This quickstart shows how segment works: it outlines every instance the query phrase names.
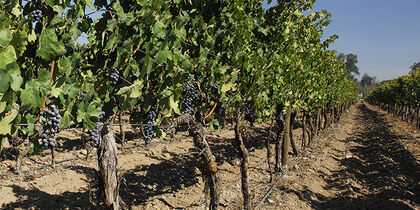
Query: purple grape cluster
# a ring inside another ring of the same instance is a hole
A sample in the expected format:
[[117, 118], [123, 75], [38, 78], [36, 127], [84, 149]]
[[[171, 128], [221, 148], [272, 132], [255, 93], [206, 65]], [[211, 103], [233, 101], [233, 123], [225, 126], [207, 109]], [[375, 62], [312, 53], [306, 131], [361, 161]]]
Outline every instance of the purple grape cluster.
[[119, 73], [118, 69], [114, 68], [111, 68], [110, 75], [110, 81], [111, 85], [117, 85], [119, 80]]
[[145, 117], [143, 121], [144, 130], [144, 134], [145, 146], [147, 146], [152, 140], [154, 136], [154, 133], [153, 126], [156, 120], [156, 112], [153, 110], [149, 110], [151, 111], [147, 112]]
[[183, 85], [183, 89], [182, 98], [183, 99], [182, 104], [182, 108], [185, 114], [186, 113], [190, 113], [192, 112], [201, 104], [202, 96], [200, 91], [198, 85], [193, 79], [189, 78]]
[[41, 120], [41, 124], [43, 127], [43, 132], [41, 135], [42, 139], [42, 143], [45, 148], [54, 148], [56, 145], [56, 139], [54, 138], [56, 133], [58, 133], [59, 128], [59, 124], [61, 120], [61, 116], [55, 105], [51, 105], [50, 109], [45, 109], [44, 111], [40, 112]]
[[251, 100], [247, 99], [245, 102], [245, 120], [249, 121], [250, 123], [254, 123], [255, 121], [255, 109], [254, 102]]
[[105, 117], [105, 112], [100, 109], [99, 110], [99, 115], [97, 116], [97, 120], [95, 128], [91, 130], [89, 130], [89, 132], [91, 139], [91, 145], [95, 147], [99, 146], [100, 140], [99, 129], [98, 131], [99, 122], [102, 122]]
[[33, 18], [34, 21], [36, 22], [41, 20], [42, 18], [42, 11], [40, 10], [35, 10], [31, 12], [31, 14]]

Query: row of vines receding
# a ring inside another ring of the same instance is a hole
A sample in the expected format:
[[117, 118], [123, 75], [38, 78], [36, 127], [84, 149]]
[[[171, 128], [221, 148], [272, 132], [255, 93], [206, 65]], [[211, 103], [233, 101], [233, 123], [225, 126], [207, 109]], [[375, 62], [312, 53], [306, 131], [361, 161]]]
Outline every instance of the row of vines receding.
[[415, 127], [420, 128], [420, 69], [410, 71], [408, 75], [402, 76], [396, 79], [391, 80], [382, 82], [379, 86], [374, 89], [366, 98], [367, 101], [372, 104], [378, 106], [382, 109], [387, 111], [407, 122]]
[[[205, 130], [223, 129], [227, 123], [232, 123], [235, 131], [235, 140], [232, 144], [240, 154], [243, 198], [246, 210], [252, 208], [251, 192], [249, 188], [248, 167], [249, 156], [243, 130], [255, 123], [270, 122], [269, 135], [266, 142], [267, 156], [271, 157], [270, 145], [275, 143], [276, 163], [267, 162], [271, 173], [284, 171], [287, 167], [289, 142], [297, 156], [300, 152], [291, 134], [291, 126], [298, 113], [302, 116], [303, 132], [302, 149], [312, 144], [314, 137], [332, 123], [338, 121], [343, 113], [357, 98], [357, 85], [351, 80], [343, 62], [337, 59], [337, 53], [327, 48], [338, 36], [332, 36], [321, 42], [323, 30], [331, 21], [331, 14], [325, 11], [307, 12], [314, 7], [315, 0], [280, 1], [268, 10], [263, 9], [262, 1], [221, 0], [217, 1], [173, 0], [113, 0], [109, 1], [97, 0], [37, 0], [31, 1], [1, 0], [0, 8], [0, 142], [9, 141], [18, 152], [16, 170], [19, 174], [21, 161], [28, 153], [33, 154], [45, 149], [50, 149], [54, 166], [54, 151], [58, 144], [54, 136], [63, 129], [78, 128], [83, 130], [84, 148], [97, 148], [100, 179], [103, 183], [104, 206], [117, 209], [123, 206], [118, 192], [119, 178], [116, 143], [111, 126], [125, 115], [129, 115], [130, 126], [141, 128], [145, 146], [170, 132], [166, 128], [181, 121], [188, 123], [188, 130], [199, 153], [200, 167], [210, 195], [210, 209], [218, 209], [220, 192], [216, 159], [206, 139]], [[417, 94], [416, 103], [418, 116], [418, 98]], [[81, 44], [80, 37], [87, 40]], [[419, 82], [417, 73], [417, 91]]]

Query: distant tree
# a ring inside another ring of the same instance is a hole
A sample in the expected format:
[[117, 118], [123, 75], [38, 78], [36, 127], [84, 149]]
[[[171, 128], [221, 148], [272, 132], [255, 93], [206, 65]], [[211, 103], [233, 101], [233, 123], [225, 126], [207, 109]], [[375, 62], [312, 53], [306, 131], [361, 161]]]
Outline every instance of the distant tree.
[[373, 81], [373, 78], [366, 73], [362, 76], [362, 77], [359, 83], [361, 87], [364, 87], [372, 85]]
[[364, 73], [359, 83], [359, 93], [361, 93], [363, 97], [365, 96], [375, 88], [377, 84], [377, 80], [375, 76], [371, 76], [366, 73]]
[[358, 62], [357, 55], [353, 54], [347, 54], [346, 57], [346, 69], [350, 71], [350, 72], [356, 74], [354, 75], [358, 75], [360, 74], [359, 69], [356, 65]]
[[349, 78], [354, 80], [356, 81], [358, 80], [354, 77], [360, 74], [359, 69], [356, 64], [358, 63], [357, 55], [351, 53], [349, 54], [339, 53], [339, 54], [337, 57], [338, 60], [341, 60], [345, 62], [346, 69], [350, 72], [349, 77]]
[[417, 62], [413, 64], [410, 68], [412, 71], [416, 71], [419, 67], [420, 69], [420, 62]]
[[346, 57], [347, 56], [343, 53], [339, 53], [339, 55], [337, 57], [338, 60], [345, 61]]

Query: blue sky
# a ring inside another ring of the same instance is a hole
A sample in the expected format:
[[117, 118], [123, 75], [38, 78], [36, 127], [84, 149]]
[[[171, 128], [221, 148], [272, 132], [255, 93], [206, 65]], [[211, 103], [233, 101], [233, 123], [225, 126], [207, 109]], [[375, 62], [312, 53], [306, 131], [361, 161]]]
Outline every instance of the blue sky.
[[325, 29], [324, 38], [334, 34], [340, 36], [330, 48], [347, 54], [352, 52], [358, 56], [358, 64], [361, 74], [366, 73], [372, 76], [376, 76], [380, 80], [388, 80], [408, 73], [410, 65], [420, 61], [420, 0], [331, 0], [316, 0], [314, 11], [319, 11], [324, 9], [332, 13], [332, 23]]

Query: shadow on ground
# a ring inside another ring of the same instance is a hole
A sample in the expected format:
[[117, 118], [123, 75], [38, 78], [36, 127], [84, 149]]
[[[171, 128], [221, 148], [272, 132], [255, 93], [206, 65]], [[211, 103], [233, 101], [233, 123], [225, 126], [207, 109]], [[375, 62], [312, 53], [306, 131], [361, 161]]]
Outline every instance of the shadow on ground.
[[320, 194], [313, 192], [307, 188], [303, 191], [299, 191], [284, 189], [290, 193], [294, 193], [301, 199], [311, 204], [313, 209], [413, 209], [413, 206], [420, 205], [420, 166], [411, 153], [402, 145], [400, 140], [410, 138], [410, 136], [399, 135], [391, 131], [391, 128], [384, 115], [370, 109], [364, 104], [359, 104], [357, 108], [359, 109], [360, 113], [356, 118], [357, 124], [352, 136], [341, 141], [358, 143], [349, 149], [353, 155], [351, 158], [340, 159], [340, 164], [346, 168], [339, 171], [333, 171], [331, 176], [326, 175], [328, 184], [325, 190], [340, 189], [344, 193], [332, 198], [328, 198]]

